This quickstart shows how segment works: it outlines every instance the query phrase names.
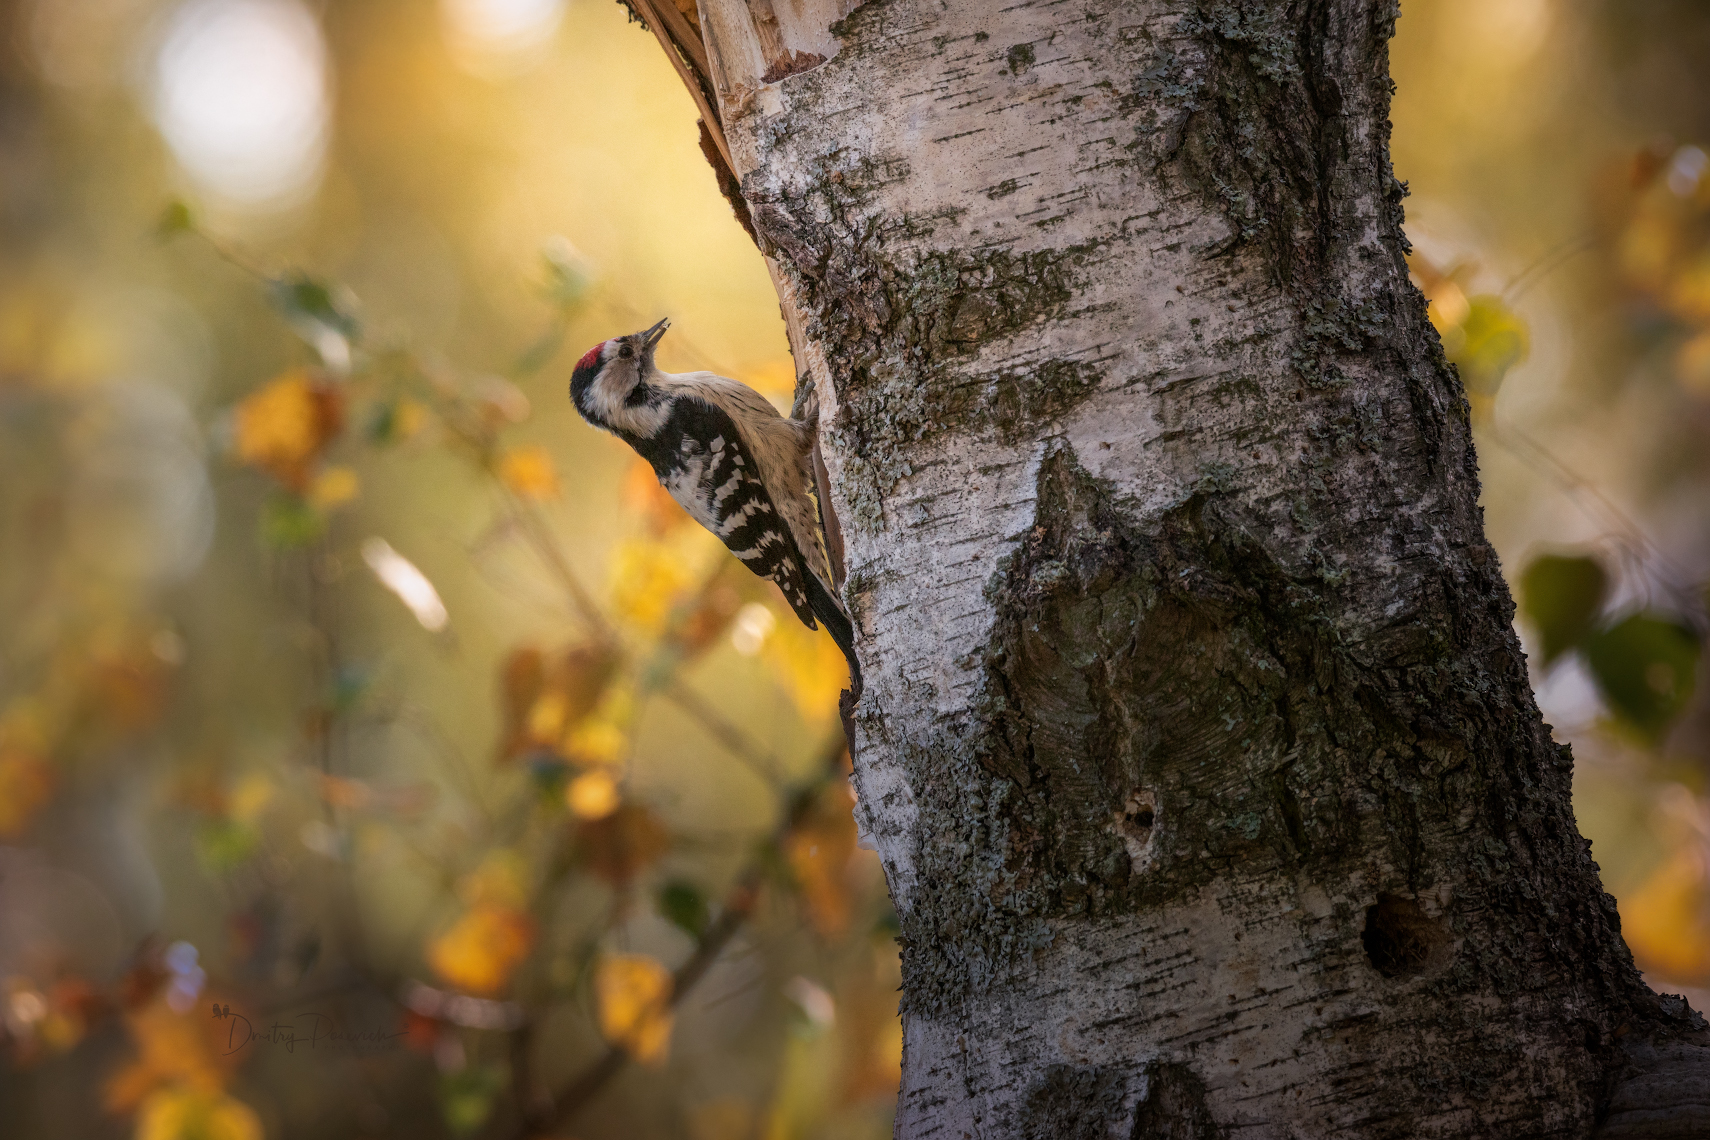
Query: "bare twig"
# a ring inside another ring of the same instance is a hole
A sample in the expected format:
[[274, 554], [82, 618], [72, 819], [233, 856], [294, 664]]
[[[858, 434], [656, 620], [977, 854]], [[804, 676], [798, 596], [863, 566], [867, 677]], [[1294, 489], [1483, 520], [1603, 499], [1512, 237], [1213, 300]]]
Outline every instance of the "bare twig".
[[[709, 970], [755, 910], [765, 877], [766, 855], [752, 857], [726, 895], [720, 915], [701, 933], [693, 953], [675, 972], [667, 1009], [675, 1009]], [[524, 1118], [515, 1136], [528, 1136], [561, 1128], [592, 1101], [626, 1065], [630, 1056], [619, 1046], [610, 1046], [604, 1054], [563, 1086], [553, 1098], [550, 1108]], [[787, 811], [770, 838], [767, 851], [782, 846], [792, 832], [804, 822], [824, 788], [840, 773], [845, 744], [840, 739], [831, 750], [819, 774], [794, 793]]]
[[768, 783], [781, 779], [783, 774], [778, 758], [758, 746], [740, 729], [726, 720], [703, 698], [680, 680], [674, 677], [662, 691], [665, 698], [698, 722], [703, 729], [752, 772]]
[[585, 589], [536, 513], [519, 499], [510, 489], [499, 482], [500, 487], [530, 544], [562, 584], [582, 617], [594, 629], [602, 641], [611, 641], [613, 634], [608, 621]]

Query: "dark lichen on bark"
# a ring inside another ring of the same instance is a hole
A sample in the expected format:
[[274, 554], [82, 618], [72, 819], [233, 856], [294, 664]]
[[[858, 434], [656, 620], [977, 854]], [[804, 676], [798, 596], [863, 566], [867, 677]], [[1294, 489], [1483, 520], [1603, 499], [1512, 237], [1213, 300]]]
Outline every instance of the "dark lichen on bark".
[[[1431, 943], [1422, 957], [1370, 937], [1366, 907], [1344, 909], [1338, 921], [1375, 973], [1422, 979], [1451, 1008], [1476, 1008], [1479, 996], [1523, 997], [1542, 977], [1585, 974], [1575, 985], [1628, 1008], [1636, 978], [1611, 930], [1612, 912], [1602, 893], [1547, 895], [1594, 872], [1571, 836], [1562, 753], [1540, 733], [1511, 634], [1492, 643], [1482, 604], [1506, 614], [1506, 596], [1496, 575], [1437, 593], [1413, 621], [1357, 644], [1344, 641], [1341, 614], [1351, 583], [1328, 583], [1310, 566], [1284, 565], [1259, 537], [1263, 528], [1209, 477], [1186, 501], [1141, 525], [1062, 447], [1040, 465], [1035, 525], [987, 586], [997, 619], [982, 662], [984, 697], [924, 761], [910, 764], [923, 835], [935, 837], [916, 851], [919, 885], [903, 921], [906, 1007], [940, 1016], [1019, 969], [1068, 922], [1104, 924], [1190, 901], [1204, 890], [1273, 879], [1322, 884], [1330, 895], [1355, 890], [1413, 921], [1410, 937]], [[1447, 1081], [1468, 1096], [1513, 1067], [1514, 1057], [1472, 1050], [1461, 1065], [1421, 1065], [1420, 1085]], [[1589, 1072], [1618, 1025], [1606, 1011], [1573, 1030], [1561, 1063]], [[1142, 869], [1124, 846], [1121, 820], [1138, 791], [1156, 808], [1149, 857]], [[1428, 919], [1413, 900], [1428, 896], [1449, 901]], [[1477, 1028], [1446, 1015], [1441, 1023], [1476, 1041]], [[1456, 599], [1489, 599], [1464, 610]]]
[[[750, 191], [764, 248], [786, 261], [808, 313], [807, 333], [823, 345], [838, 387], [840, 415], [821, 428], [852, 461], [845, 464], [843, 491], [853, 523], [872, 530], [881, 518], [883, 497], [911, 472], [909, 454], [916, 445], [941, 433], [989, 430], [1007, 442], [1063, 415], [1093, 393], [1103, 375], [1101, 361], [1078, 356], [1047, 357], [1020, 367], [983, 371], [974, 359], [981, 351], [1063, 317], [1080, 290], [1078, 272], [1100, 243], [1030, 250], [993, 245], [915, 254], [895, 249], [892, 238], [917, 236], [915, 219], [878, 220], [863, 211], [865, 180], [838, 164], [838, 155], [814, 170], [811, 188], [786, 204]], [[893, 169], [895, 163], [862, 159], [862, 168]]]
[[1135, 1074], [1118, 1068], [1049, 1064], [1028, 1089], [1020, 1119], [1014, 1123], [1014, 1134], [1024, 1140], [1110, 1140], [1113, 1136], [1125, 1140], [1138, 1135], [1133, 1129], [1134, 1099], [1131, 1089], [1135, 1082]]

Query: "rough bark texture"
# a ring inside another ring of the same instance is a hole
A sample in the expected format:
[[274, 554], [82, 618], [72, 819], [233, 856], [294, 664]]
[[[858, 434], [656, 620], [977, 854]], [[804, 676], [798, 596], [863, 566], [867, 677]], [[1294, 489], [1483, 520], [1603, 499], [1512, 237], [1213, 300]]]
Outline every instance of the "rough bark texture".
[[[930, 0], [702, 0], [700, 14], [729, 146], [806, 375], [815, 387], [868, 686], [857, 712], [859, 810], [882, 855], [904, 930], [905, 1066], [897, 1132], [904, 1137], [1585, 1137], [1606, 1117], [1615, 1135], [1689, 1135], [1704, 1021], [1642, 987], [1569, 806], [1571, 757], [1539, 719], [1511, 622], [1513, 605], [1482, 531], [1467, 405], [1403, 265], [1402, 196], [1387, 155], [1391, 3], [1354, 0], [948, 4]], [[1683, 1093], [1664, 1133], [1631, 1077], [1667, 1053]]]

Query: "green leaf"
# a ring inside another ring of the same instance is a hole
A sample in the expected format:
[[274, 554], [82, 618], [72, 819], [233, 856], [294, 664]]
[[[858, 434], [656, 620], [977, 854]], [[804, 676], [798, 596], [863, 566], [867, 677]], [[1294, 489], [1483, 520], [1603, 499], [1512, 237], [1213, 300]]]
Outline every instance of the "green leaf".
[[164, 241], [183, 233], [195, 232], [196, 220], [189, 206], [182, 200], [174, 199], [165, 206], [158, 219], [155, 228], [155, 233], [158, 238]]
[[538, 751], [528, 757], [527, 763], [531, 779], [542, 802], [561, 809], [563, 805], [563, 795], [570, 776], [569, 765], [552, 752]]
[[306, 547], [319, 539], [325, 530], [325, 518], [305, 501], [295, 495], [283, 494], [270, 499], [262, 511], [260, 522], [261, 540], [268, 546], [280, 550]]
[[705, 929], [709, 918], [709, 908], [705, 895], [693, 884], [678, 879], [665, 884], [658, 893], [657, 904], [660, 914], [679, 928], [698, 938]]
[[478, 1131], [490, 1116], [497, 1096], [504, 1084], [504, 1073], [497, 1066], [481, 1066], [442, 1076], [440, 1083], [441, 1108], [448, 1128], [456, 1137], [468, 1136]]
[[360, 323], [354, 314], [355, 300], [347, 291], [301, 273], [292, 273], [270, 281], [268, 287], [269, 298], [296, 332], [330, 364], [337, 364], [340, 357], [348, 358], [349, 349], [360, 337]]
[[330, 705], [334, 716], [348, 715], [355, 709], [368, 689], [372, 678], [372, 672], [367, 666], [360, 664], [346, 664], [338, 670], [333, 681]]
[[260, 833], [249, 825], [230, 820], [217, 819], [205, 822], [195, 833], [194, 847], [197, 859], [205, 871], [212, 875], [224, 874], [243, 864], [254, 853], [260, 842]]
[[371, 443], [382, 445], [392, 442], [397, 431], [398, 411], [398, 401], [389, 399], [380, 402], [373, 406], [366, 427], [366, 436]]
[[1445, 355], [1458, 367], [1464, 385], [1469, 393], [1494, 397], [1507, 372], [1526, 357], [1529, 350], [1529, 333], [1525, 322], [1496, 295], [1480, 295], [1470, 298], [1468, 314], [1463, 321], [1444, 338]]
[[1692, 630], [1667, 617], [1636, 612], [1609, 627], [1595, 631], [1584, 639], [1582, 647], [1588, 664], [1604, 698], [1612, 711], [1651, 744], [1657, 743], [1690, 700], [1696, 681], [1696, 666], [1701, 650], [1699, 639]]
[[1548, 665], [1576, 645], [1591, 628], [1605, 599], [1609, 583], [1606, 573], [1598, 562], [1592, 558], [1548, 555], [1534, 559], [1521, 575], [1521, 612], [1541, 637], [1544, 663]]

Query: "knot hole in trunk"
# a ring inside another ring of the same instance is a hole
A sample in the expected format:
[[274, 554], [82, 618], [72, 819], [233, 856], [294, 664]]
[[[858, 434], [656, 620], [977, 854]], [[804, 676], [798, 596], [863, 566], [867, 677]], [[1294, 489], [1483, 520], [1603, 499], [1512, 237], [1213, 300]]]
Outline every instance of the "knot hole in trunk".
[[1367, 908], [1365, 925], [1361, 938], [1368, 957], [1375, 969], [1386, 978], [1412, 977], [1435, 971], [1445, 965], [1453, 955], [1452, 940], [1441, 919], [1432, 919], [1412, 900], [1397, 895], [1379, 894], [1376, 904]]
[[1149, 790], [1137, 789], [1128, 796], [1121, 811], [1114, 814], [1113, 828], [1122, 841], [1134, 872], [1143, 871], [1151, 863], [1154, 838], [1157, 832], [1157, 808], [1155, 796]]

